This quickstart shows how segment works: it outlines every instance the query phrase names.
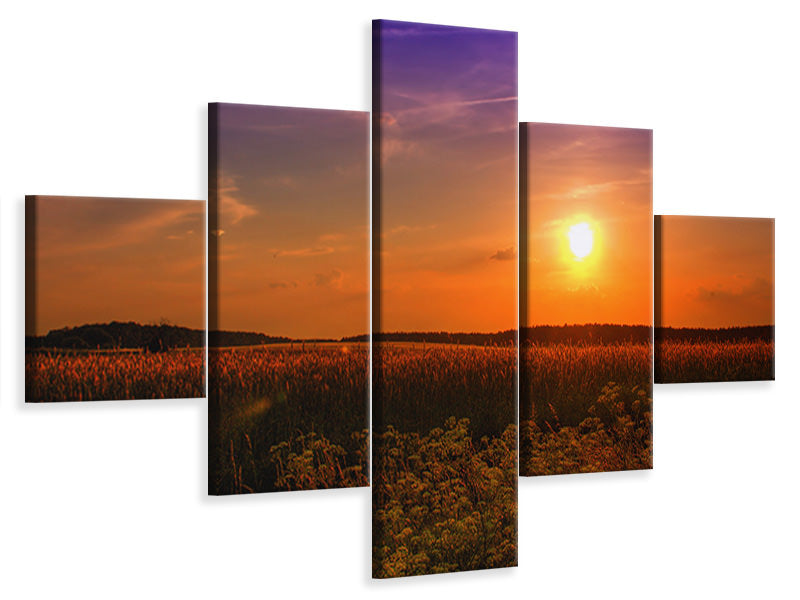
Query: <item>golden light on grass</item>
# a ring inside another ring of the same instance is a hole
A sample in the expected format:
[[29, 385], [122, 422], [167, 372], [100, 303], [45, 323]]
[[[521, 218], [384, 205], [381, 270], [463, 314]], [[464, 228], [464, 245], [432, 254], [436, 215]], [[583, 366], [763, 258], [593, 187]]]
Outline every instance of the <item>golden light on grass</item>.
[[592, 229], [587, 222], [581, 222], [571, 226], [567, 233], [569, 240], [569, 246], [571, 251], [575, 257], [575, 260], [581, 261], [591, 253], [594, 245], [594, 234]]

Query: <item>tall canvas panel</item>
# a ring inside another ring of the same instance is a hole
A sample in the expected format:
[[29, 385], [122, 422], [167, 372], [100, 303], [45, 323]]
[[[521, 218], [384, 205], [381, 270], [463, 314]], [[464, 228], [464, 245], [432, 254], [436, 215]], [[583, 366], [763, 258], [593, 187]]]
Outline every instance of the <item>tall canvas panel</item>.
[[655, 383], [680, 383], [722, 381], [770, 380], [775, 379], [774, 366], [775, 285], [774, 268], [774, 219], [689, 216], [656, 216], [655, 221]]
[[362, 112], [225, 104], [212, 104], [209, 111], [209, 491], [213, 495], [368, 486], [368, 113]]
[[382, 578], [513, 566], [517, 565], [516, 402], [515, 398], [517, 229], [516, 175], [517, 155], [517, 33], [376, 20], [373, 31], [373, 577]]
[[652, 247], [652, 132], [648, 130], [533, 123], [522, 123], [520, 141], [521, 264], [520, 335], [520, 474], [528, 476], [652, 468]]
[[27, 196], [26, 201], [26, 326], [25, 380], [26, 402], [41, 402], [187, 398], [204, 397], [205, 309], [205, 258], [204, 247], [205, 205], [204, 201], [148, 199], [46, 196]]

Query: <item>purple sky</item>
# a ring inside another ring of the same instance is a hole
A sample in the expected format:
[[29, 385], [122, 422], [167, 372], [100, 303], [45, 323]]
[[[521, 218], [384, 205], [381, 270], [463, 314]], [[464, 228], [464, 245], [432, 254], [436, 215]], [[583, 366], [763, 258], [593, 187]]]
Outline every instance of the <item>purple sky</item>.
[[380, 47], [378, 105], [373, 117], [381, 120], [380, 148], [382, 225], [381, 238], [381, 330], [411, 330], [492, 331], [515, 328], [517, 113], [517, 34], [509, 32], [376, 20], [373, 30]]

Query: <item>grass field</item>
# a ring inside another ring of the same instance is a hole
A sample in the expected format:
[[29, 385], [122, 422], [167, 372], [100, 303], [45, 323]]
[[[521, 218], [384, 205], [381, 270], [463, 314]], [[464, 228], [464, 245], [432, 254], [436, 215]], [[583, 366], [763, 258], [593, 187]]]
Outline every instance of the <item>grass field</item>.
[[204, 353], [202, 349], [190, 350], [176, 350], [160, 353], [144, 353], [140, 351], [44, 351], [26, 352], [26, 402], [94, 401], [99, 400], [184, 398], [204, 397]]
[[383, 343], [374, 347], [373, 416], [373, 575], [380, 578], [513, 566], [517, 561], [516, 413], [514, 391], [516, 352], [514, 348]]
[[774, 380], [774, 341], [760, 340], [742, 340], [740, 341], [659, 341], [655, 347], [655, 382], [661, 383], [712, 382], [760, 380]]
[[520, 474], [527, 476], [652, 468], [652, 382], [651, 377], [652, 345], [643, 343], [634, 343], [599, 345], [559, 343], [551, 345], [529, 345], [522, 348], [520, 361]]
[[293, 344], [241, 348], [209, 349], [209, 492], [214, 495], [368, 485], [368, 349], [366, 344]]

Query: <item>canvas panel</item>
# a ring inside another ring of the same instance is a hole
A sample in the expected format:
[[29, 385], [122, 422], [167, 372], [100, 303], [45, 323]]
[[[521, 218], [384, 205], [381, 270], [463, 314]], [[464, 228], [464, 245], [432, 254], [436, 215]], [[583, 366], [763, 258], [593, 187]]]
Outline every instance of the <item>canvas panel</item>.
[[26, 196], [26, 402], [83, 401], [204, 397], [205, 309], [205, 257], [204, 250], [205, 202], [192, 200]]
[[678, 383], [723, 381], [774, 380], [774, 307], [775, 289], [774, 266], [774, 219], [689, 216], [657, 216], [655, 220], [655, 301], [655, 383]]
[[522, 241], [520, 319], [520, 474], [542, 475], [652, 468], [652, 132], [648, 130], [523, 122], [521, 126], [520, 192]]
[[377, 20], [373, 29], [373, 577], [382, 578], [513, 566], [517, 565], [516, 402], [514, 390], [517, 357], [516, 340], [517, 203], [516, 198], [517, 134], [517, 33]]
[[361, 112], [214, 103], [209, 111], [209, 493], [213, 495], [361, 486], [368, 484], [368, 176], [367, 172], [368, 114]]

